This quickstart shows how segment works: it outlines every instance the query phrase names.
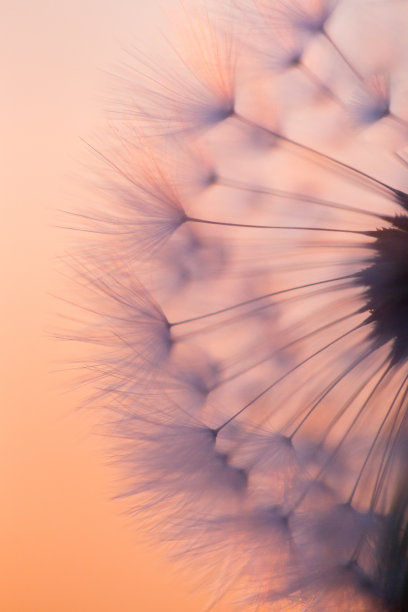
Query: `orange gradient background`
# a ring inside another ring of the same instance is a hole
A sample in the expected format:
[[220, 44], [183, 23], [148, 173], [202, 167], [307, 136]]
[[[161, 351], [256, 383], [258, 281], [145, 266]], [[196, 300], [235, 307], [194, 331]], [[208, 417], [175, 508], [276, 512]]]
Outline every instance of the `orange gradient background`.
[[192, 594], [190, 583], [166, 561], [164, 551], [150, 551], [142, 544], [136, 521], [131, 521], [120, 502], [111, 501], [118, 475], [108, 465], [104, 441], [94, 434], [96, 415], [78, 409], [85, 391], [74, 387], [74, 378], [67, 365], [76, 349], [53, 339], [53, 332], [63, 325], [57, 314], [64, 309], [57, 296], [67, 295], [61, 260], [69, 249], [70, 233], [56, 229], [62, 218], [59, 210], [75, 209], [81, 202], [80, 183], [86, 181], [86, 167], [89, 155], [81, 138], [91, 142], [104, 115], [107, 72], [123, 58], [123, 46], [143, 46], [142, 33], [156, 28], [158, 21], [157, 2], [137, 0], [74, 0], [67, 2], [17, 0], [3, 3], [0, 14], [2, 93], [1, 133], [3, 142], [1, 216], [1, 349], [2, 404], [0, 437], [2, 497], [0, 512], [1, 531], [0, 610], [7, 612], [192, 612], [204, 609], [205, 594]]

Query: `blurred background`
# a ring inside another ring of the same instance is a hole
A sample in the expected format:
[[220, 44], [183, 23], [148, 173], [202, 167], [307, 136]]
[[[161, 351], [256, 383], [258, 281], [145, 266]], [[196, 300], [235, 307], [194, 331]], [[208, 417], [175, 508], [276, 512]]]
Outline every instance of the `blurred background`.
[[190, 582], [170, 566], [163, 551], [150, 551], [141, 541], [135, 520], [130, 520], [122, 503], [112, 500], [118, 475], [109, 465], [104, 440], [95, 433], [96, 415], [79, 409], [85, 390], [75, 387], [69, 361], [76, 349], [52, 337], [63, 322], [58, 315], [65, 309], [59, 297], [67, 295], [61, 260], [69, 249], [70, 234], [55, 228], [62, 220], [60, 211], [82, 206], [89, 152], [81, 139], [92, 142], [106, 112], [109, 74], [123, 60], [125, 47], [143, 47], [143, 33], [158, 29], [158, 1], [128, 0], [73, 0], [67, 2], [48, 0], [3, 0], [0, 19], [2, 88], [0, 124], [3, 144], [1, 151], [1, 287], [1, 370], [2, 400], [0, 436], [2, 502], [0, 508], [1, 540], [0, 609], [5, 612], [124, 612], [197, 611], [204, 608], [205, 595], [192, 595]]

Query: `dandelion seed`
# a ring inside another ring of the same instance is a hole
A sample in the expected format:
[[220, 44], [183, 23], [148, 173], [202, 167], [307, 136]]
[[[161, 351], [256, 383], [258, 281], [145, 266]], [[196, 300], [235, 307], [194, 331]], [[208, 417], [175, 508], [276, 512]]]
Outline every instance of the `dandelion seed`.
[[220, 27], [210, 20], [207, 12], [204, 8], [202, 12], [185, 11], [184, 16], [185, 21], [180, 38], [185, 48], [181, 50], [175, 46], [171, 50], [175, 63], [169, 64], [165, 73], [161, 62], [159, 67], [149, 58], [141, 57], [139, 61], [140, 65], [135, 77], [131, 72], [126, 78], [130, 92], [129, 111], [124, 115], [132, 122], [136, 120], [143, 128], [145, 133], [156, 136], [165, 133], [175, 135], [189, 131], [194, 132], [201, 129], [213, 127], [227, 119], [233, 113], [235, 96], [235, 51], [232, 39], [221, 34]]
[[405, 119], [395, 112], [394, 85], [408, 59], [403, 42], [408, 16], [404, 2], [376, 2], [377, 15], [396, 13], [402, 31], [389, 31], [389, 45], [403, 55], [399, 64], [391, 60], [380, 77], [361, 67], [370, 66], [370, 47], [349, 44], [348, 27], [365, 28], [369, 0], [359, 0], [351, 11], [345, 0], [236, 0], [221, 10], [182, 11], [188, 31], [178, 47], [172, 43], [174, 63], [170, 71], [145, 58], [144, 69], [127, 75], [133, 96], [125, 107], [117, 158], [108, 156], [110, 210], [85, 215], [88, 230], [105, 235], [86, 249], [86, 284], [92, 286], [91, 315], [96, 318], [85, 332], [100, 352], [90, 367], [98, 381], [97, 403], [103, 396], [114, 416], [113, 431], [129, 483], [123, 494], [131, 498], [138, 517], [147, 516], [149, 532], [170, 543], [186, 565], [193, 559], [204, 577], [217, 577], [214, 599], [231, 596], [244, 609], [381, 612], [405, 612], [408, 608], [407, 484], [408, 388], [408, 183], [403, 151], [407, 146], [408, 131]]
[[370, 78], [366, 84], [361, 84], [352, 99], [351, 110], [357, 121], [362, 124], [370, 124], [390, 115], [390, 90], [386, 75], [377, 75]]

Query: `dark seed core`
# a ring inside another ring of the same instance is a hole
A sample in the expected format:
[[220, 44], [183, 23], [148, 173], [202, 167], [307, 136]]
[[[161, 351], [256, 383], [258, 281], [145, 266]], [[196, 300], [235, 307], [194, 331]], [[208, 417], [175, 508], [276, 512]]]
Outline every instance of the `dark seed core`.
[[365, 303], [363, 310], [371, 313], [365, 322], [373, 325], [372, 338], [377, 345], [382, 345], [392, 340], [392, 345], [390, 358], [394, 364], [399, 363], [408, 358], [408, 216], [400, 215], [391, 220], [392, 226], [375, 231], [376, 240], [373, 246], [374, 252], [371, 259], [371, 264], [357, 275], [357, 284], [366, 288], [364, 292]]

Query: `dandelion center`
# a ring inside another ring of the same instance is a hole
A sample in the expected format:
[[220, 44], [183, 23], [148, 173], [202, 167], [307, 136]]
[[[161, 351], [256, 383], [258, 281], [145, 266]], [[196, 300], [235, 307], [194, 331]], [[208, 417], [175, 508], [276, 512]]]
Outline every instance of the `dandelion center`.
[[367, 288], [365, 292], [366, 303], [364, 309], [370, 313], [367, 322], [374, 324], [373, 340], [381, 345], [391, 341], [391, 359], [395, 364], [404, 360], [408, 357], [408, 217], [405, 215], [394, 218], [393, 226], [377, 230], [375, 234], [374, 254], [371, 259], [371, 265], [358, 274], [358, 282]]

